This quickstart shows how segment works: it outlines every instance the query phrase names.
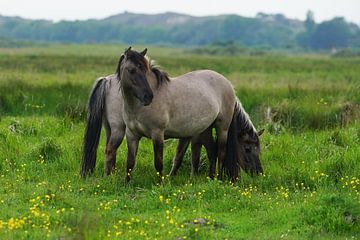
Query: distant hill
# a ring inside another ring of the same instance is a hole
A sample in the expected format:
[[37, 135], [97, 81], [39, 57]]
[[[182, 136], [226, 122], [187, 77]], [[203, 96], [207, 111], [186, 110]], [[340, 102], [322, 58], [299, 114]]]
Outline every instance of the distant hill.
[[[126, 12], [98, 20], [92, 19], [81, 21], [66, 21], [54, 22], [46, 20], [30, 20], [18, 17], [12, 17], [0, 16], [0, 38], [7, 38], [20, 40], [48, 42], [83, 43], [97, 43], [112, 42], [154, 44], [194, 45], [193, 46], [205, 45], [220, 42], [231, 42], [248, 47], [288, 48], [305, 47], [311, 47], [322, 48], [321, 44], [310, 44], [311, 34], [318, 36], [313, 32], [305, 34], [307, 30], [303, 21], [288, 18], [281, 14], [271, 14], [259, 13], [255, 18], [251, 18], [234, 15], [227, 15], [196, 17], [184, 14], [169, 12], [158, 14], [138, 14]], [[343, 20], [342, 28], [349, 28], [349, 36], [339, 47], [355, 46], [359, 45], [360, 33], [358, 25], [347, 23]], [[324, 48], [338, 47], [336, 40], [335, 42], [326, 43]], [[323, 33], [319, 33], [321, 38]]]
[[125, 12], [120, 14], [119, 14], [108, 17], [102, 20], [105, 21], [120, 24], [126, 25], [147, 26], [151, 27], [154, 26], [167, 27], [171, 27], [183, 24], [189, 21], [195, 21], [201, 18], [199, 18], [188, 15], [171, 12], [167, 12], [159, 14], [137, 14], [129, 12]]

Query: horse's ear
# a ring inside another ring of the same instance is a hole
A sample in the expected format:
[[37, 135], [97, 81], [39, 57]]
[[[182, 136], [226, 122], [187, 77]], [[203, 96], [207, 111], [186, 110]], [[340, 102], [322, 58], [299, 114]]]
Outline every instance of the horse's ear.
[[130, 45], [129, 48], [126, 49], [124, 53], [126, 55], [127, 55], [129, 51], [130, 51], [132, 47]]
[[140, 54], [143, 56], [145, 56], [147, 52], [147, 48], [145, 48]]
[[118, 77], [119, 80], [121, 75], [121, 74], [120, 70], [121, 72], [120, 68], [123, 60], [124, 60], [125, 56], [124, 54], [120, 56], [118, 64], [116, 69], [116, 73]]
[[260, 136], [264, 133], [265, 129], [261, 129], [258, 133], [258, 136]]

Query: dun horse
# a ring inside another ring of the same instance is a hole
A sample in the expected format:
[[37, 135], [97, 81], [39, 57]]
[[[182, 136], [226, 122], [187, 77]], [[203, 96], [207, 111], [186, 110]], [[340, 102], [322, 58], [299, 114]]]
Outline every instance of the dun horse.
[[[95, 83], [90, 95], [88, 106], [88, 115], [84, 139], [83, 150], [83, 155], [81, 175], [85, 177], [89, 172], [93, 172], [95, 167], [97, 149], [99, 142], [102, 124], [104, 126], [106, 133], [105, 168], [105, 172], [108, 176], [115, 169], [116, 157], [116, 153], [124, 138], [126, 126], [122, 115], [123, 99], [120, 91], [120, 85], [116, 74], [99, 78]], [[207, 151], [209, 159], [216, 161], [216, 152], [213, 151], [215, 143], [212, 136], [211, 129], [200, 135], [191, 139], [180, 139], [174, 159], [174, 164], [170, 175], [175, 176], [191, 140], [192, 144], [192, 175], [198, 172], [201, 148], [203, 144]]]
[[245, 154], [240, 152], [239, 139], [256, 145], [257, 161], [260, 146], [259, 135], [253, 127], [240, 127], [244, 117], [244, 113], [240, 103], [236, 97], [232, 85], [225, 77], [213, 71], [207, 70], [194, 71], [178, 77], [170, 79], [167, 74], [152, 66], [145, 57], [147, 49], [140, 53], [132, 50], [130, 46], [120, 58], [117, 69], [117, 73], [124, 102], [123, 107], [123, 115], [126, 126], [126, 135], [128, 150], [126, 173], [126, 183], [130, 180], [132, 170], [135, 164], [138, 145], [141, 138], [146, 137], [152, 139], [154, 150], [154, 164], [158, 173], [162, 176], [163, 164], [163, 152], [164, 138], [191, 138], [199, 135], [210, 128], [216, 128], [216, 148], [220, 173], [219, 174], [221, 179], [224, 169], [232, 181], [236, 181], [239, 171], [241, 159]]
[[[109, 174], [115, 165], [116, 151], [123, 138], [125, 130], [125, 122], [122, 115], [124, 101], [121, 95], [118, 91], [119, 87], [119, 82], [115, 81], [114, 75], [98, 80], [91, 94], [89, 102], [89, 112], [87, 126], [84, 141], [84, 152], [82, 166], [82, 176], [94, 170], [96, 158], [96, 150], [98, 145], [102, 119], [106, 130], [107, 139], [106, 154], [106, 173]], [[237, 161], [233, 167], [234, 163], [227, 161], [227, 172], [233, 177], [238, 174], [238, 166], [252, 173], [258, 173], [262, 171], [261, 165], [258, 157], [259, 153], [259, 140], [257, 136], [256, 131], [249, 118], [238, 101], [236, 107], [238, 114], [237, 118], [240, 119], [240, 127], [238, 133], [234, 137], [233, 141], [238, 149], [227, 153], [228, 159]], [[206, 147], [210, 161], [210, 176], [214, 175], [216, 164], [216, 153], [215, 144], [212, 138], [211, 130], [212, 124], [203, 132], [196, 136], [192, 136], [192, 148], [193, 154], [192, 158], [193, 166], [193, 171], [197, 171], [200, 155], [200, 151], [202, 143]], [[129, 49], [127, 53], [140, 57], [136, 60], [142, 60], [143, 65], [139, 64], [136, 66], [151, 69], [159, 88], [164, 81], [168, 81], [167, 75], [148, 63], [147, 59], [143, 55]], [[172, 168], [171, 175], [175, 175], [191, 138], [181, 136]], [[118, 77], [120, 78], [120, 66], [126, 55], [123, 55], [120, 60], [117, 72]], [[237, 155], [232, 156], [230, 155], [237, 152]], [[147, 96], [144, 95], [145, 102]]]

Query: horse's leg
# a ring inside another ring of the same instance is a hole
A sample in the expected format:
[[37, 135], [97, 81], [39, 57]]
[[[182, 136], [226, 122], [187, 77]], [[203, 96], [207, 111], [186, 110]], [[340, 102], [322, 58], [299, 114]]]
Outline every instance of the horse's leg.
[[108, 176], [106, 169], [107, 161], [108, 156], [107, 158], [107, 151], [106, 151], [108, 143], [109, 143], [111, 135], [111, 128], [109, 123], [106, 118], [105, 118], [103, 122], [103, 126], [105, 130], [106, 136], [105, 154], [105, 172]]
[[183, 138], [184, 139], [179, 139], [177, 147], [175, 156], [174, 156], [172, 168], [169, 174], [172, 177], [176, 175], [179, 168], [180, 167], [186, 151], [190, 142], [190, 139], [186, 138], [185, 139]]
[[125, 179], [125, 183], [127, 183], [130, 181], [131, 177], [131, 172], [133, 169], [135, 165], [137, 151], [140, 138], [135, 136], [134, 135], [129, 133], [131, 131], [127, 131], [126, 135], [128, 151], [127, 158], [126, 175]]
[[194, 176], [194, 175], [198, 175], [199, 170], [199, 166], [201, 151], [202, 144], [201, 139], [201, 135], [197, 137], [194, 137], [191, 142], [192, 158], [192, 166], [191, 175]]
[[217, 147], [212, 135], [212, 128], [211, 128], [207, 130], [201, 135], [201, 140], [206, 149], [208, 158], [209, 160], [209, 176], [212, 180], [215, 176], [216, 168], [216, 162], [217, 158], [216, 153], [216, 147]]
[[106, 158], [105, 171], [107, 175], [109, 175], [115, 170], [116, 158], [116, 153], [118, 148], [121, 144], [125, 134], [125, 125], [115, 125], [111, 126], [110, 124], [110, 135], [108, 138], [108, 131], [106, 131], [107, 137], [107, 143], [105, 152]]
[[163, 132], [159, 132], [152, 135], [152, 139], [154, 152], [154, 162], [155, 168], [160, 179], [160, 183], [162, 180], [163, 162], [163, 154], [164, 140], [164, 136]]
[[222, 129], [224, 128], [217, 127], [216, 129], [217, 139], [217, 143], [218, 161], [218, 168], [219, 174], [218, 179], [220, 179], [221, 180], [223, 176], [223, 170], [225, 158], [227, 141], [227, 129]]

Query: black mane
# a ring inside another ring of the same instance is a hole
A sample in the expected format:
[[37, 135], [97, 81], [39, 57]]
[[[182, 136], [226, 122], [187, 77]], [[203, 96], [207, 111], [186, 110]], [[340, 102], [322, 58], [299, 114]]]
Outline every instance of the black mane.
[[151, 67], [151, 71], [153, 72], [157, 79], [157, 86], [160, 87], [161, 85], [170, 81], [168, 74], [166, 72], [162, 71], [158, 68], [152, 65], [149, 67]]

